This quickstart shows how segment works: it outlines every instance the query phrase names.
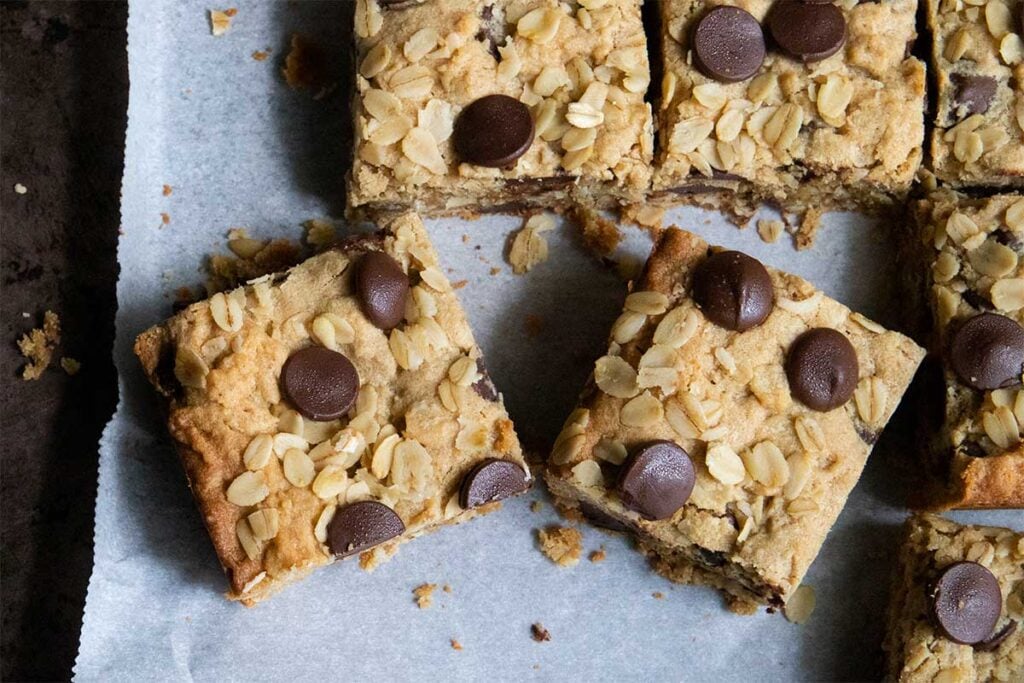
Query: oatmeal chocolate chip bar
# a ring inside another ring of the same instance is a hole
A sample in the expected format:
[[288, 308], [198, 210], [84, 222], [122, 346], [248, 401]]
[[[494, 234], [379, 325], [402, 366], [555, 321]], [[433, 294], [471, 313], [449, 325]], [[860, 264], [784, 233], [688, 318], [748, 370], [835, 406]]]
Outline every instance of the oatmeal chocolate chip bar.
[[495, 508], [494, 502], [527, 489], [530, 479], [512, 423], [489, 376], [457, 298], [443, 272], [418, 216], [408, 213], [394, 217], [376, 234], [356, 237], [281, 274], [264, 277], [195, 305], [138, 337], [135, 350], [153, 384], [168, 401], [169, 428], [219, 558], [231, 582], [230, 598], [253, 604], [317, 567], [359, 552], [368, 567], [394, 550], [399, 542], [446, 524], [457, 523]]
[[934, 515], [918, 515], [909, 519], [891, 594], [888, 630], [884, 645], [888, 657], [888, 679], [905, 683], [949, 681], [1018, 681], [1024, 679], [1024, 607], [1024, 533], [1003, 528], [962, 525]]
[[1019, 0], [927, 0], [927, 20], [933, 39], [932, 65], [937, 94], [937, 105], [931, 141], [932, 169], [938, 178], [952, 187], [989, 186], [1024, 187], [1024, 18], [1024, 10]]
[[811, 0], [749, 0], [743, 3], [700, 0], [665, 0], [660, 3], [664, 71], [658, 120], [659, 149], [653, 181], [654, 198], [659, 204], [686, 203], [727, 210], [745, 219], [764, 201], [798, 214], [813, 209], [874, 209], [890, 206], [907, 193], [921, 161], [924, 132], [925, 66], [908, 52], [915, 38], [916, 0], [844, 1], [836, 4]]
[[929, 342], [935, 362], [928, 364], [926, 399], [935, 409], [927, 413], [928, 448], [923, 449], [925, 469], [940, 486], [925, 504], [937, 507], [1024, 507], [1024, 384], [1024, 257], [1024, 195], [1001, 195], [974, 199], [951, 191], [940, 191], [917, 203], [916, 272], [931, 315]]
[[771, 269], [743, 253], [713, 249], [696, 236], [672, 227], [663, 233], [610, 334], [608, 353], [596, 361], [592, 381], [556, 441], [545, 477], [563, 509], [577, 510], [600, 526], [631, 529], [660, 572], [672, 580], [713, 584], [747, 607], [758, 604], [781, 607], [797, 588], [860, 475], [873, 444], [899, 402], [924, 353], [910, 339], [884, 328], [827, 297], [801, 278]]
[[519, 211], [537, 207], [567, 207], [576, 201], [605, 208], [641, 199], [649, 184], [653, 142], [651, 109], [644, 99], [650, 79], [645, 37], [640, 19], [640, 0], [582, 0], [558, 3], [553, 0], [356, 0], [357, 90], [354, 101], [355, 157], [349, 181], [349, 206], [357, 215], [410, 208], [431, 214], [476, 214], [486, 211]]

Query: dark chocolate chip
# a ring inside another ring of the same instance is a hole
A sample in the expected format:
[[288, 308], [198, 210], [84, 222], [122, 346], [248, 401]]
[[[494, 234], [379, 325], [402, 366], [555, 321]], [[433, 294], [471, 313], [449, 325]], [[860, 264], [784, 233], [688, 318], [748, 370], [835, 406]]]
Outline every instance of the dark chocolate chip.
[[963, 108], [967, 115], [980, 114], [987, 112], [996, 94], [997, 82], [995, 78], [987, 76], [952, 74], [951, 79], [953, 86], [953, 102], [956, 107]]
[[399, 324], [404, 316], [409, 287], [409, 281], [400, 264], [388, 255], [378, 251], [368, 251], [360, 260], [356, 275], [356, 290], [362, 304], [362, 309], [369, 320], [377, 327], [386, 330], [390, 330]]
[[515, 462], [493, 458], [489, 458], [477, 463], [463, 478], [460, 489], [460, 504], [462, 508], [468, 509], [513, 496], [526, 490], [529, 486], [529, 480], [523, 468]]
[[997, 632], [988, 638], [974, 645], [974, 649], [978, 651], [990, 652], [995, 650], [1018, 629], [1018, 621], [1010, 620]]
[[991, 233], [992, 238], [998, 243], [1008, 247], [1019, 254], [1024, 250], [1024, 236], [1004, 228], [998, 228]]
[[772, 281], [766, 269], [758, 260], [736, 251], [725, 251], [712, 254], [698, 267], [694, 275], [693, 296], [707, 318], [719, 326], [732, 330], [745, 331], [762, 323], [772, 311], [774, 304], [774, 293]]
[[990, 311], [994, 309], [990, 301], [983, 295], [972, 289], [966, 289], [961, 295], [964, 302], [965, 302], [973, 308], [980, 311]]
[[999, 584], [993, 573], [979, 563], [962, 561], [952, 564], [944, 569], [929, 591], [931, 613], [943, 636], [955, 642], [968, 645], [982, 642], [991, 636], [1002, 610], [1002, 597]]
[[454, 125], [453, 140], [456, 152], [462, 161], [479, 166], [500, 168], [511, 165], [528, 150], [534, 139], [534, 124], [529, 108], [520, 101], [508, 96], [495, 94], [477, 99], [460, 112]]
[[380, 502], [367, 500], [354, 503], [338, 508], [327, 527], [327, 541], [329, 549], [336, 557], [343, 558], [357, 553], [396, 537], [405, 532], [405, 526], [400, 517], [388, 506]]
[[498, 401], [498, 392], [487, 370], [482, 357], [477, 360], [477, 369], [482, 377], [470, 386], [477, 395], [487, 401], [494, 402]]
[[628, 508], [637, 512], [646, 519], [657, 520], [669, 518], [686, 503], [692, 492], [695, 481], [695, 472], [693, 464], [687, 452], [675, 443], [668, 441], [654, 441], [634, 451], [623, 465], [617, 485], [622, 502]]
[[580, 501], [580, 511], [587, 520], [594, 525], [611, 531], [624, 532], [629, 531], [629, 527], [625, 524], [602, 510], [589, 503], [584, 501]]
[[837, 53], [845, 43], [847, 34], [847, 25], [843, 13], [836, 5], [826, 2], [807, 2], [800, 0], [781, 0], [773, 5], [768, 18], [769, 30], [774, 41], [782, 51], [805, 62], [816, 62], [827, 58]]
[[954, 371], [965, 384], [979, 390], [987, 390], [1020, 386], [1024, 365], [1024, 331], [1018, 323], [1002, 315], [986, 312], [975, 316], [963, 323], [953, 335], [950, 348], [950, 360]]
[[340, 353], [318, 346], [311, 346], [293, 353], [284, 364], [281, 374], [281, 383], [285, 396], [304, 417], [316, 421], [326, 421], [336, 419], [347, 413], [355, 403], [359, 392], [360, 383], [357, 371], [349, 359]]
[[980, 458], [985, 457], [988, 455], [983, 446], [976, 441], [970, 440], [964, 440], [958, 448], [958, 452], [969, 457]]
[[825, 412], [845, 404], [852, 396], [858, 381], [859, 364], [856, 353], [851, 343], [842, 333], [830, 328], [814, 328], [803, 333], [791, 345], [787, 357], [785, 367], [792, 395], [812, 410]]
[[731, 83], [745, 80], [753, 76], [762, 66], [766, 53], [763, 30], [757, 20], [745, 10], [730, 6], [718, 6], [705, 13], [694, 28], [693, 43], [694, 63], [703, 74], [720, 82]]

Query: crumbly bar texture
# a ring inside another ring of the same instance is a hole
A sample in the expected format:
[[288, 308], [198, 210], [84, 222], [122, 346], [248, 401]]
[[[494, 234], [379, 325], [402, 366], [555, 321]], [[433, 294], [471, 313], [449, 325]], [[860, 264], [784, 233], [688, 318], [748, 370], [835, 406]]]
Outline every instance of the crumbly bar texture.
[[[372, 567], [410, 537], [495, 509], [497, 502], [463, 511], [459, 498], [460, 479], [487, 457], [508, 460], [525, 467], [519, 443], [499, 394], [491, 383], [456, 295], [437, 264], [437, 256], [417, 215], [396, 216], [376, 234], [356, 237], [281, 274], [264, 277], [195, 305], [138, 337], [135, 350], [151, 382], [168, 401], [168, 426], [219, 558], [231, 582], [228, 597], [252, 604], [334, 558], [328, 546], [327, 529], [334, 514], [346, 505], [365, 500], [378, 501], [393, 509], [405, 525], [404, 533], [361, 554], [361, 565]], [[354, 409], [337, 421], [315, 422], [298, 414], [282, 390], [282, 367], [292, 354], [317, 344], [343, 353], [358, 371], [359, 389]], [[403, 321], [389, 333], [375, 326], [363, 312], [353, 283], [360, 258], [375, 250], [393, 257], [409, 277], [411, 288]], [[264, 488], [262, 500], [236, 505], [231, 490], [242, 475], [258, 478]]]
[[1024, 534], [1005, 528], [962, 525], [935, 515], [921, 514], [908, 519], [905, 528], [906, 534], [891, 592], [888, 630], [884, 645], [887, 655], [889, 680], [904, 682], [983, 681], [1018, 681], [1024, 678], [1024, 629], [1018, 627], [993, 650], [956, 643], [943, 636], [932, 620], [927, 596], [930, 584], [941, 570], [956, 562], [968, 561], [977, 562], [989, 569], [998, 581], [1003, 600], [1002, 612], [993, 633], [1000, 633], [1012, 620], [1020, 624], [1024, 619]]
[[[910, 339], [885, 329], [823, 295], [804, 279], [768, 268], [776, 304], [762, 324], [744, 332], [730, 331], [709, 321], [691, 298], [691, 275], [714, 250], [694, 235], [672, 227], [663, 233], [610, 334], [608, 355], [596, 362], [594, 379], [556, 441], [545, 478], [563, 509], [582, 514], [600, 525], [630, 529], [658, 572], [677, 582], [712, 584], [732, 597], [738, 611], [750, 612], [758, 605], [780, 608], [797, 588], [858, 479], [874, 442], [899, 402], [924, 353]], [[859, 383], [853, 399], [829, 412], [813, 412], [792, 397], [783, 364], [788, 347], [800, 334], [816, 326], [840, 331], [851, 342], [859, 363]], [[647, 521], [624, 504], [615, 486], [621, 464], [636, 447], [659, 440], [670, 440], [687, 451], [695, 469], [695, 485], [687, 502], [668, 519]], [[607, 394], [597, 370], [615, 356], [637, 369], [636, 386], [617, 397]], [[728, 451], [713, 476], [708, 465], [708, 453]]]
[[727, 211], [744, 220], [763, 202], [779, 205], [788, 212], [803, 214], [810, 209], [882, 209], [906, 195], [921, 161], [924, 132], [925, 65], [907, 53], [916, 36], [915, 25], [916, 0], [885, 0], [863, 3], [847, 0], [838, 3], [848, 25], [845, 45], [833, 56], [807, 65], [770, 48], [759, 71], [750, 79], [736, 83], [721, 83], [705, 76], [694, 64], [690, 39], [694, 25], [712, 6], [733, 5], [750, 12], [768, 32], [765, 18], [775, 2], [771, 0], [716, 1], [698, 0], [665, 0], [661, 4], [661, 41], [664, 69], [658, 124], [659, 148], [653, 182], [654, 199], [660, 203], [688, 203]]
[[927, 401], [933, 404], [926, 417], [928, 449], [924, 449], [925, 467], [931, 480], [937, 484], [922, 503], [929, 507], [1024, 507], [1024, 447], [1021, 432], [1024, 427], [1024, 390], [1017, 388], [980, 391], [962, 383], [951, 369], [949, 361], [950, 333], [966, 320], [982, 312], [994, 311], [1024, 325], [1024, 195], [1007, 194], [975, 199], [952, 191], [939, 191], [916, 205], [918, 263], [914, 270], [923, 281], [918, 285], [931, 313], [928, 334], [934, 360], [924, 381], [929, 383]]
[[932, 63], [937, 95], [937, 105], [931, 141], [932, 169], [939, 179], [954, 187], [1024, 187], [1024, 43], [1022, 39], [1021, 4], [1018, 0], [927, 0], [927, 22], [933, 37]]
[[[355, 158], [349, 181], [349, 206], [357, 215], [411, 207], [429, 214], [472, 215], [489, 211], [521, 211], [534, 207], [567, 208], [577, 201], [605, 208], [641, 199], [649, 184], [653, 142], [651, 107], [643, 100], [650, 80], [646, 41], [640, 18], [640, 0], [428, 0], [396, 2], [356, 0], [357, 88], [353, 108], [355, 123]], [[488, 168], [460, 162], [452, 138], [453, 123], [466, 105], [492, 94], [508, 95], [530, 107], [536, 135], [526, 152], [508, 168]], [[569, 105], [582, 102], [585, 115], [567, 120]]]

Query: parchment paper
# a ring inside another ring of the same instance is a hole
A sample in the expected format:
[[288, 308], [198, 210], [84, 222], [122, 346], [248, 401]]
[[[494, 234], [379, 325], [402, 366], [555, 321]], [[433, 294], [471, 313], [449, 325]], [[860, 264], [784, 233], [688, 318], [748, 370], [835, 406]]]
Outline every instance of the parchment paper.
[[[710, 680], [871, 679], [882, 675], [880, 649], [888, 583], [901, 520], [900, 440], [887, 434], [806, 580], [817, 590], [818, 608], [805, 626], [792, 625], [779, 615], [734, 616], [710, 588], [674, 586], [652, 573], [625, 540], [584, 527], [585, 553], [605, 546], [608, 560], [565, 569], [554, 566], [536, 548], [535, 528], [560, 521], [549, 504], [531, 513], [530, 501], [548, 499], [540, 487], [491, 516], [407, 543], [393, 560], [370, 575], [349, 561], [324, 569], [253, 610], [222, 599], [226, 585], [161, 422], [154, 397], [130, 351], [135, 335], [170, 314], [171, 291], [202, 280], [198, 267], [206, 254], [223, 249], [227, 228], [244, 225], [256, 236], [300, 237], [299, 222], [311, 217], [341, 216], [349, 134], [345, 51], [351, 38], [343, 2], [242, 2], [228, 34], [211, 37], [205, 2], [132, 2], [128, 27], [131, 89], [123, 193], [116, 359], [120, 375], [121, 405], [102, 437], [94, 564], [75, 674], [82, 681], [379, 679], [384, 680]], [[459, 294], [518, 429], [528, 445], [550, 444], [600, 349], [624, 297], [624, 282], [580, 248], [567, 228], [551, 236], [551, 259], [523, 277], [513, 276], [501, 257], [506, 237], [521, 221], [496, 215], [476, 221], [434, 220], [427, 224], [452, 280], [469, 280]], [[677, 210], [670, 221], [806, 277], [850, 306], [889, 323], [900, 311], [885, 306], [894, 272], [891, 229], [852, 215], [830, 215], [814, 249], [797, 254], [786, 240], [770, 246], [705, 211]], [[284, 87], [279, 70], [291, 32], [301, 32], [325, 49], [340, 87], [319, 101]], [[433, 608], [418, 610], [410, 590], [425, 582], [451, 585], [452, 593], [437, 592]], [[1021, 526], [1019, 511], [954, 515], [962, 520]], [[646, 235], [630, 228], [625, 252], [639, 258], [650, 248]], [[529, 637], [531, 623], [542, 622], [553, 638], [540, 644]], [[540, 333], [527, 333], [527, 315], [538, 316]], [[272, 58], [259, 63], [250, 53], [268, 48]]]

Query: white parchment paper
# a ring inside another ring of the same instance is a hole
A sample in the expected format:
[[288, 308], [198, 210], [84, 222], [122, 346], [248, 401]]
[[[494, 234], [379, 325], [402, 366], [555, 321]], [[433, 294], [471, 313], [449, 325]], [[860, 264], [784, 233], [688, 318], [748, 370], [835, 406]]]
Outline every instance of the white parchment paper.
[[[880, 642], [901, 510], [900, 440], [887, 434], [806, 580], [817, 590], [818, 608], [805, 626], [794, 626], [778, 615], [732, 616], [710, 588], [675, 586], [653, 574], [625, 540], [584, 527], [586, 553], [605, 546], [608, 560], [563, 570], [550, 562], [536, 548], [535, 529], [559, 521], [549, 504], [531, 513], [531, 500], [548, 500], [540, 487], [486, 518], [405, 544], [394, 559], [370, 575], [348, 561], [325, 569], [252, 610], [221, 598], [226, 585], [131, 347], [136, 334], [169, 315], [173, 288], [197, 283], [204, 254], [223, 249], [227, 228], [245, 225], [254, 235], [299, 238], [301, 220], [342, 214], [349, 121], [344, 77], [350, 34], [342, 2], [242, 2], [228, 34], [211, 37], [205, 2], [132, 1], [129, 22], [130, 99], [120, 241], [116, 359], [122, 401], [102, 440], [93, 570], [75, 674], [82, 681], [379, 679], [384, 680], [716, 680], [872, 679], [882, 675]], [[568, 229], [551, 236], [551, 259], [524, 277], [513, 276], [501, 259], [505, 238], [520, 220], [496, 216], [473, 222], [434, 220], [427, 224], [452, 280], [470, 281], [459, 293], [491, 370], [526, 443], [551, 443], [622, 305], [624, 282], [581, 250]], [[786, 240], [772, 246], [704, 211], [677, 210], [669, 218], [681, 226], [808, 278], [838, 299], [885, 322], [898, 315], [886, 303], [894, 276], [892, 226], [880, 226], [853, 215], [830, 215], [814, 249], [797, 254]], [[342, 85], [321, 101], [286, 89], [278, 70], [293, 30], [323, 46]], [[451, 585], [452, 593], [437, 592], [433, 608], [418, 610], [410, 590], [425, 582]], [[962, 520], [1021, 526], [1020, 512], [956, 514]], [[640, 258], [650, 249], [648, 237], [630, 228], [624, 251]], [[534, 621], [550, 630], [552, 641], [538, 644], [529, 636]], [[538, 316], [540, 333], [527, 333], [526, 316]], [[272, 58], [259, 63], [250, 53], [270, 48]]]

